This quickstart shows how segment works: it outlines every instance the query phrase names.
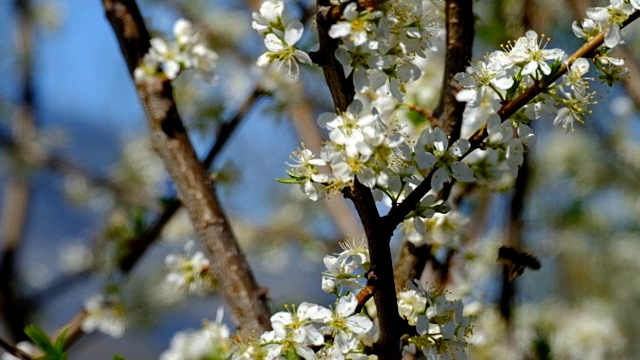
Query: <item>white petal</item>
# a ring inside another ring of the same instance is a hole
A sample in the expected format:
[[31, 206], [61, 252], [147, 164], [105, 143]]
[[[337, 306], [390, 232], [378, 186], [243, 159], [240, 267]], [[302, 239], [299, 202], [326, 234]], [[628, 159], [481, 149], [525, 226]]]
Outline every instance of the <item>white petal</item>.
[[274, 53], [278, 53], [284, 49], [284, 44], [283, 44], [281, 39], [277, 37], [274, 33], [270, 33], [268, 34], [267, 34], [264, 40], [265, 46], [268, 50]]
[[331, 311], [324, 307], [319, 305], [306, 302], [302, 302], [299, 306], [296, 312], [299, 318], [304, 319], [311, 319], [315, 321], [323, 320], [329, 318], [331, 315]]
[[423, 235], [426, 233], [426, 229], [423, 220], [418, 216], [417, 216], [413, 218], [413, 225], [415, 229], [419, 234]]
[[355, 315], [348, 318], [346, 324], [350, 331], [357, 334], [364, 334], [368, 332], [373, 326], [372, 320], [365, 316], [361, 315]]
[[311, 181], [305, 181], [302, 185], [304, 193], [308, 196], [309, 199], [313, 201], [317, 201], [319, 197], [318, 194], [316, 187], [317, 184], [315, 184]]
[[337, 314], [341, 317], [346, 317], [352, 315], [358, 304], [356, 297], [351, 293], [349, 295], [341, 297], [337, 301], [335, 310]]
[[448, 141], [446, 133], [440, 128], [436, 127], [435, 129], [434, 127], [432, 134], [433, 144], [436, 149], [440, 151], [444, 151], [447, 149], [448, 145]]
[[417, 163], [419, 168], [424, 170], [431, 169], [437, 161], [437, 156], [436, 158], [433, 154], [421, 151], [421, 152], [417, 153], [415, 157]]
[[443, 187], [444, 183], [446, 183], [450, 181], [450, 179], [446, 169], [442, 168], [438, 168], [433, 175], [431, 181], [432, 190], [436, 191], [440, 191]]
[[348, 36], [351, 32], [351, 28], [352, 28], [351, 24], [348, 22], [338, 22], [340, 23], [333, 24], [330, 29], [328, 34], [332, 38], [337, 38], [344, 37]]
[[294, 56], [299, 62], [310, 65], [312, 64], [312, 61], [307, 53], [303, 51], [299, 50], [295, 50], [294, 55]]
[[608, 48], [613, 48], [620, 43], [621, 37], [620, 33], [620, 29], [617, 25], [613, 24], [611, 24], [607, 29], [605, 33], [605, 37], [604, 42], [605, 46], [610, 47]]
[[473, 170], [466, 164], [462, 162], [455, 162], [451, 165], [452, 175], [453, 177], [460, 181], [467, 182], [471, 182], [475, 180], [473, 174]]
[[601, 7], [597, 7], [599, 8], [590, 8], [586, 10], [587, 17], [593, 20], [600, 21], [606, 21], [610, 16], [608, 11], [607, 8]]
[[538, 63], [534, 61], [531, 61], [525, 65], [522, 70], [522, 75], [529, 75], [534, 73], [537, 68], [538, 70]]
[[376, 179], [375, 174], [370, 168], [365, 168], [365, 169], [356, 175], [358, 179], [361, 183], [369, 188], [373, 188], [374, 187], [376, 183]]
[[315, 354], [313, 350], [309, 348], [304, 346], [296, 345], [295, 348], [297, 355], [306, 360], [315, 360], [316, 358]]
[[159, 38], [153, 38], [149, 41], [152, 47], [159, 55], [163, 55], [167, 53], [168, 51], [168, 46], [166, 42], [163, 39]]
[[175, 61], [167, 61], [162, 64], [163, 73], [164, 72], [168, 79], [175, 79], [180, 70], [180, 65]]
[[491, 80], [492, 84], [496, 86], [497, 88], [505, 90], [510, 88], [513, 86], [514, 80], [512, 77], [500, 77], [502, 78], [498, 78]]
[[287, 45], [292, 46], [299, 41], [303, 34], [304, 27], [301, 22], [297, 20], [293, 20], [286, 28], [284, 38]]
[[448, 151], [452, 154], [458, 157], [460, 157], [464, 155], [470, 148], [470, 144], [468, 140], [466, 139], [458, 139], [451, 147]]
[[363, 109], [363, 103], [359, 100], [356, 99], [348, 106], [347, 111], [348, 113], [356, 115], [361, 113]]
[[359, 15], [357, 9], [357, 4], [354, 2], [350, 2], [345, 8], [344, 13], [343, 11], [344, 17], [348, 20], [352, 20], [356, 18]]

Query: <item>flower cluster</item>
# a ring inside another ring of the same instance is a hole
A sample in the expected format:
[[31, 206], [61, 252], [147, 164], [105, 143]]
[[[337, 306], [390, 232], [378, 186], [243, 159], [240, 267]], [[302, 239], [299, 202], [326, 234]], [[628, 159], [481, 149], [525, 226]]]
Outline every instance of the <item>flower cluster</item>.
[[409, 345], [405, 346], [403, 352], [415, 354], [419, 350], [429, 359], [447, 358], [452, 359], [466, 359], [465, 349], [468, 345], [467, 339], [471, 332], [471, 326], [468, 318], [463, 315], [464, 306], [461, 300], [450, 301], [443, 295], [438, 295], [434, 292], [425, 289], [420, 286], [412, 286], [414, 288], [398, 293], [399, 300], [398, 304], [401, 316], [411, 324], [416, 325], [417, 335], [408, 339]]
[[364, 277], [364, 273], [370, 268], [369, 252], [366, 243], [366, 238], [362, 237], [359, 241], [355, 240], [345, 241], [340, 244], [344, 251], [336, 256], [332, 255], [325, 256], [323, 261], [328, 270], [323, 274], [322, 283], [322, 288], [325, 292], [339, 295], [343, 293], [342, 288], [359, 290], [364, 286], [360, 283]]
[[459, 139], [449, 147], [447, 135], [441, 128], [435, 128], [433, 129], [427, 129], [423, 131], [415, 147], [415, 158], [419, 169], [425, 171], [436, 169], [431, 178], [431, 186], [433, 191], [440, 191], [445, 183], [450, 182], [452, 177], [463, 182], [471, 182], [474, 180], [473, 171], [467, 164], [459, 160], [470, 148], [470, 142], [466, 139]]
[[[373, 329], [373, 322], [366, 316], [353, 313], [357, 306], [355, 295], [351, 294], [338, 299], [333, 309], [305, 302], [294, 308], [290, 311], [278, 312], [271, 317], [271, 322], [274, 330], [262, 334], [260, 338], [260, 345], [267, 353], [267, 359], [288, 358], [294, 354], [305, 359], [314, 359], [318, 358], [331, 359], [349, 359], [368, 358], [363, 354], [364, 346], [361, 339]], [[325, 341], [325, 336], [330, 336], [334, 341]], [[321, 347], [318, 351], [314, 351], [313, 347]]]
[[[440, 212], [432, 213], [425, 217], [417, 215], [411, 219], [407, 219], [401, 226], [406, 240], [412, 242], [415, 246], [420, 246], [428, 244], [432, 245], [436, 249], [441, 246], [448, 247], [457, 247], [460, 243], [465, 225], [468, 223], [468, 219], [457, 210], [451, 210], [444, 213]], [[441, 206], [447, 207], [443, 203]]]
[[400, 126], [382, 117], [374, 107], [365, 109], [361, 101], [355, 99], [345, 112], [341, 114], [327, 113], [320, 115], [318, 123], [329, 132], [329, 141], [324, 146], [319, 157], [314, 157], [311, 151], [303, 148], [292, 155], [295, 163], [290, 163], [289, 178], [279, 180], [286, 183], [298, 183], [311, 200], [317, 200], [325, 191], [338, 190], [354, 185], [355, 180], [375, 191], [377, 200], [388, 199], [394, 203], [404, 196], [403, 192], [409, 191], [414, 187], [406, 184], [417, 184], [432, 172], [431, 185], [435, 192], [441, 190], [444, 184], [455, 180], [465, 182], [475, 181], [472, 168], [460, 159], [470, 150], [469, 140], [460, 139], [450, 145], [447, 136], [441, 128], [426, 128], [417, 142], [410, 142]]
[[604, 43], [605, 47], [599, 48], [595, 56], [595, 65], [597, 70], [601, 73], [600, 80], [610, 85], [619, 80], [627, 75], [627, 69], [624, 65], [624, 59], [613, 58], [609, 56], [609, 51], [622, 42], [622, 34], [621, 27], [634, 11], [640, 9], [640, 2], [637, 0], [626, 1], [622, 0], [610, 0], [610, 5], [606, 7], [599, 7], [589, 8], [586, 13], [587, 17], [580, 24], [574, 22], [572, 28], [575, 35], [588, 41], [604, 30], [605, 34]]
[[[325, 256], [325, 263], [328, 270], [323, 277], [323, 290], [337, 296], [337, 300], [332, 308], [306, 302], [291, 307], [286, 311], [276, 313], [271, 318], [272, 330], [261, 335], [259, 340], [248, 343], [239, 343], [232, 352], [231, 359], [253, 359], [257, 358], [272, 359], [288, 358], [319, 359], [371, 359], [365, 352], [365, 347], [371, 345], [378, 328], [367, 312], [355, 313], [361, 301], [354, 293], [345, 289], [358, 289], [363, 287], [358, 281], [369, 268], [368, 252], [364, 240], [347, 242], [342, 244], [344, 251], [336, 256]], [[417, 334], [409, 339], [404, 351], [409, 352], [421, 351], [431, 358], [447, 355], [461, 359], [465, 357], [466, 338], [471, 332], [468, 318], [462, 315], [463, 305], [460, 300], [454, 301], [447, 300], [444, 295], [439, 295], [412, 284], [413, 288], [399, 293], [398, 298], [399, 315], [416, 327]]]
[[587, 18], [583, 22], [580, 28], [575, 21], [573, 25], [574, 34], [580, 38], [585, 38], [589, 39], [604, 30], [605, 34], [604, 44], [609, 48], [613, 48], [621, 42], [621, 25], [634, 12], [634, 8], [640, 9], [640, 3], [636, 0], [630, 2], [622, 0], [610, 0], [610, 5], [606, 7], [597, 7], [586, 9]]
[[184, 292], [201, 295], [207, 292], [212, 286], [213, 280], [209, 271], [210, 265], [209, 261], [201, 251], [195, 251], [194, 247], [195, 245], [193, 241], [188, 241], [184, 247], [184, 254], [168, 254], [165, 259], [165, 264], [169, 272], [165, 280], [172, 285], [177, 292]]
[[150, 40], [151, 47], [145, 56], [141, 65], [136, 68], [134, 72], [135, 82], [140, 83], [150, 78], [161, 76], [171, 80], [175, 79], [181, 71], [192, 68], [198, 71], [198, 74], [208, 81], [213, 81], [215, 78], [215, 72], [218, 54], [206, 45], [195, 31], [192, 24], [188, 21], [184, 19], [179, 19], [175, 24], [173, 29], [174, 37], [174, 41], [170, 42], [160, 37], [155, 37]]
[[485, 140], [484, 150], [478, 150], [467, 160], [472, 163], [477, 174], [486, 174], [485, 178], [500, 178], [495, 173], [495, 169], [501, 169], [516, 177], [519, 166], [523, 163], [525, 148], [534, 138], [533, 130], [526, 124], [531, 120], [547, 115], [554, 116], [554, 123], [566, 130], [573, 130], [574, 122], [583, 122], [584, 116], [589, 113], [588, 106], [592, 103], [594, 94], [589, 91], [589, 78], [585, 77], [589, 70], [589, 62], [585, 59], [579, 58], [567, 64], [569, 68], [566, 75], [546, 88], [545, 92], [537, 96], [508, 120], [503, 121], [498, 114], [501, 104], [507, 104], [518, 97], [532, 85], [552, 79], [562, 64], [567, 63], [567, 55], [561, 49], [546, 49], [547, 40], [541, 38], [533, 31], [528, 31], [525, 35], [501, 50], [487, 55], [483, 61], [477, 61], [467, 68], [465, 73], [459, 73], [454, 77], [464, 89], [457, 94], [457, 99], [467, 103], [464, 115], [465, 133], [472, 133], [482, 126], [486, 126], [488, 136]]
[[[385, 84], [393, 96], [400, 101], [403, 97], [404, 88], [407, 83], [417, 80], [421, 75], [421, 70], [412, 62], [417, 57], [426, 57], [428, 49], [435, 50], [432, 40], [441, 33], [441, 26], [436, 9], [426, 8], [422, 0], [403, 0], [367, 6], [362, 6], [354, 1], [346, 2], [340, 20], [333, 24], [329, 30], [329, 36], [339, 40], [339, 46], [335, 55], [342, 65], [346, 76], [352, 74], [356, 91], [362, 92], [372, 87], [374, 91]], [[384, 82], [371, 83], [371, 79], [378, 77]]]
[[295, 45], [302, 37], [304, 28], [301, 22], [297, 20], [289, 19], [283, 16], [284, 6], [283, 0], [267, 0], [261, 5], [259, 13], [254, 13], [253, 18], [252, 27], [260, 33], [264, 38], [265, 47], [269, 50], [260, 57], [257, 62], [258, 66], [263, 67], [271, 63], [277, 64], [279, 69], [283, 67], [291, 77], [296, 78], [299, 72], [299, 63], [312, 64], [308, 54], [298, 49]]
[[86, 315], [81, 324], [82, 331], [88, 333], [97, 330], [115, 338], [121, 337], [124, 333], [126, 326], [126, 311], [124, 305], [117, 296], [111, 295], [107, 297], [99, 294], [90, 298], [85, 301], [84, 308]]
[[222, 322], [224, 313], [221, 307], [217, 312], [216, 320], [213, 322], [205, 321], [201, 329], [197, 330], [189, 330], [176, 333], [173, 337], [170, 344], [170, 348], [161, 354], [160, 360], [184, 360], [209, 359], [220, 359], [227, 358], [232, 346], [229, 327]]

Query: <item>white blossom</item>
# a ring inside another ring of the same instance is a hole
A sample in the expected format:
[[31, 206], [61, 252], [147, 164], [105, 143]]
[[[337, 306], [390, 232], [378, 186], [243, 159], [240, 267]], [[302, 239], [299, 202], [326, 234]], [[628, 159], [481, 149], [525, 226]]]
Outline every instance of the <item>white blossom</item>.
[[205, 321], [202, 328], [197, 330], [187, 330], [176, 333], [171, 340], [169, 349], [163, 352], [160, 357], [160, 360], [199, 360], [211, 357], [216, 357], [227, 356], [231, 347], [230, 332], [228, 327], [222, 322], [223, 314], [223, 309], [219, 307], [215, 322]]
[[287, 26], [282, 35], [280, 36], [273, 32], [265, 35], [264, 43], [268, 51], [259, 57], [257, 62], [258, 66], [263, 67], [273, 62], [280, 68], [284, 68], [291, 78], [297, 78], [299, 71], [299, 67], [298, 63], [312, 64], [308, 54], [296, 48], [295, 45], [301, 38], [303, 34], [303, 25], [298, 21], [292, 21]]
[[169, 41], [160, 37], [155, 37], [149, 40], [151, 47], [148, 53], [144, 56], [142, 64], [134, 70], [134, 77], [136, 82], [140, 83], [152, 78], [161, 75], [158, 73], [161, 69], [161, 74], [169, 80], [175, 79], [181, 71], [192, 68], [197, 70], [207, 82], [215, 80], [215, 72], [218, 55], [203, 42], [198, 33], [195, 32], [192, 24], [188, 21], [184, 19], [178, 19], [174, 25], [174, 41]]
[[607, 7], [596, 7], [587, 9], [586, 13], [588, 18], [593, 20], [599, 24], [600, 28], [605, 29], [605, 34], [604, 45], [610, 48], [613, 48], [621, 42], [621, 25], [634, 11], [633, 7], [627, 2], [623, 0], [610, 0], [610, 5]]
[[117, 297], [113, 296], [106, 298], [102, 295], [98, 294], [86, 300], [84, 304], [84, 308], [86, 315], [81, 324], [82, 331], [89, 333], [98, 330], [106, 334], [115, 338], [121, 337], [124, 333], [126, 325], [125, 310], [124, 306]]
[[442, 188], [444, 184], [450, 181], [452, 177], [460, 181], [466, 182], [470, 182], [474, 180], [473, 171], [468, 165], [458, 160], [462, 156], [469, 150], [470, 146], [469, 141], [465, 139], [459, 139], [449, 147], [447, 136], [442, 129], [438, 128], [432, 129], [425, 129], [422, 133], [415, 147], [415, 157], [419, 168], [425, 170], [436, 169], [432, 176], [431, 183], [433, 191], [438, 191]]
[[184, 254], [168, 254], [165, 259], [165, 264], [168, 270], [166, 281], [173, 285], [174, 289], [179, 292], [185, 292], [200, 295], [211, 289], [212, 279], [209, 272], [210, 266], [210, 262], [201, 251], [195, 251], [195, 246], [194, 242], [190, 240], [184, 245]]

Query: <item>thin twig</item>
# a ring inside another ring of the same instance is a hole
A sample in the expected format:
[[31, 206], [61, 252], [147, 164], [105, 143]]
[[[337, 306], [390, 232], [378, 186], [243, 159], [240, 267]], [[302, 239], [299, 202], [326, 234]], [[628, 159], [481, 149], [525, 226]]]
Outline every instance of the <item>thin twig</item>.
[[[503, 105], [497, 112], [497, 113], [503, 121], [507, 119], [527, 104], [537, 96], [547, 90], [550, 85], [568, 71], [568, 67], [572, 65], [575, 60], [581, 57], [591, 58], [599, 46], [603, 44], [604, 40], [604, 32], [602, 32], [586, 43], [570, 56], [565, 63], [561, 65], [557, 72], [550, 78], [544, 81], [536, 83], [515, 99]], [[432, 169], [428, 176], [400, 203], [396, 206], [391, 208], [387, 215], [383, 217], [392, 224], [398, 224], [403, 221], [404, 217], [410, 213], [431, 188], [430, 183], [432, 174], [436, 169]], [[465, 156], [469, 154], [480, 147], [487, 135], [486, 125], [474, 133], [469, 139], [471, 145], [469, 150]], [[622, 28], [626, 26], [640, 17], [640, 11], [636, 11], [623, 23]]]
[[[631, 49], [625, 44], [618, 44], [614, 51], [614, 55], [625, 60], [625, 65], [628, 69], [629, 73], [627, 77], [623, 78], [621, 82], [627, 93], [634, 103], [636, 107], [640, 107], [640, 80], [640, 64], [637, 57]], [[570, 8], [573, 10], [574, 16], [579, 23], [585, 16], [587, 8], [594, 6], [593, 1], [579, 0], [566, 0]]]
[[10, 354], [20, 359], [27, 360], [33, 360], [33, 358], [28, 354], [18, 348], [5, 340], [1, 336], [0, 338], [0, 347], [2, 348]]
[[109, 191], [121, 201], [126, 204], [147, 209], [157, 209], [158, 207], [156, 199], [146, 194], [128, 192], [125, 187], [109, 179], [94, 174], [88, 169], [62, 156], [44, 151], [34, 151], [28, 146], [22, 144], [13, 137], [8, 135], [4, 132], [0, 132], [0, 147], [5, 148], [9, 152], [15, 154], [18, 159], [31, 166], [45, 168], [55, 172], [74, 177], [79, 177], [85, 180], [90, 186], [104, 189]]

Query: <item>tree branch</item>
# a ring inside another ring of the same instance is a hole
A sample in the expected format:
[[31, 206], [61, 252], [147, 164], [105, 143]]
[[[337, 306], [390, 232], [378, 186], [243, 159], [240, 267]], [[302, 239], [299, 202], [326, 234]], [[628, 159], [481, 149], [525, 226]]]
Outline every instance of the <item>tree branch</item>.
[[[621, 83], [636, 106], [636, 107], [640, 107], [640, 80], [640, 64], [637, 57], [629, 47], [625, 44], [620, 44], [616, 46], [615, 55], [625, 60], [625, 65], [629, 70], [629, 76], [621, 80]], [[594, 6], [593, 1], [577, 0], [566, 0], [566, 1], [572, 10], [577, 21], [581, 21], [585, 16], [587, 8]]]
[[[373, 270], [379, 281], [379, 285], [374, 297], [378, 314], [378, 319], [380, 330], [380, 336], [374, 348], [374, 352], [383, 359], [397, 358], [400, 350], [400, 338], [403, 332], [403, 324], [399, 315], [397, 304], [397, 297], [394, 282], [392, 261], [389, 243], [395, 227], [381, 219], [377, 210], [371, 191], [355, 179], [353, 187], [344, 189], [343, 194], [353, 201], [364, 228], [367, 240]], [[313, 56], [314, 61], [321, 65], [332, 96], [336, 112], [340, 113], [345, 111], [354, 98], [355, 92], [352, 77], [345, 77], [342, 67], [334, 55], [339, 43], [329, 36], [328, 32], [335, 20], [333, 16], [335, 10], [340, 8], [333, 7], [328, 0], [318, 0], [317, 26], [320, 45], [320, 49]]]
[[460, 88], [453, 76], [460, 72], [464, 72], [472, 57], [472, 47], [475, 34], [473, 7], [473, 2], [465, 0], [447, 0], [445, 5], [446, 15], [446, 45], [445, 66], [440, 101], [433, 113], [439, 120], [442, 128], [450, 137], [449, 143], [452, 143], [460, 137], [460, 131], [462, 123], [462, 116], [466, 103], [460, 102], [456, 99], [456, 95]]
[[[146, 251], [159, 237], [164, 227], [178, 211], [182, 205], [179, 199], [175, 198], [168, 201], [163, 211], [159, 214], [155, 218], [143, 233], [127, 241], [127, 250], [125, 255], [119, 260], [118, 265], [119, 269], [125, 274], [129, 273], [143, 256]], [[219, 127], [217, 133], [215, 142], [210, 149], [202, 163], [205, 168], [209, 168], [227, 143], [239, 124], [247, 115], [250, 110], [257, 100], [264, 96], [264, 92], [261, 88], [256, 87], [239, 108], [232, 118]], [[59, 334], [66, 329], [65, 347], [68, 348], [74, 344], [82, 335], [81, 324], [87, 316], [85, 311], [81, 310], [66, 324], [60, 328], [56, 333]]]
[[[30, 186], [26, 174], [18, 170], [6, 182], [4, 189], [4, 198], [2, 206], [2, 220], [0, 224], [0, 238], [2, 245], [0, 256], [0, 311], [14, 340], [18, 342], [28, 339], [23, 330], [27, 323], [28, 311], [23, 297], [20, 293], [18, 288], [15, 263], [16, 254], [22, 242], [28, 218], [28, 212], [31, 195]], [[34, 117], [34, 92], [32, 63], [33, 47], [33, 20], [31, 16], [31, 3], [27, 0], [15, 0], [14, 5], [16, 13], [17, 27], [17, 63], [21, 93], [21, 98], [13, 117], [11, 127], [17, 143], [25, 144], [35, 139], [36, 127]]]
[[[177, 110], [173, 95], [173, 89], [169, 81], [165, 79], [155, 78], [138, 85], [137, 90], [146, 112], [151, 133], [151, 141], [176, 185], [180, 198], [187, 209], [195, 229], [201, 239], [205, 243], [212, 261], [212, 269], [219, 281], [220, 288], [232, 310], [240, 327], [247, 336], [259, 334], [270, 328], [270, 313], [264, 293], [257, 284], [244, 255], [238, 245], [225, 215], [220, 206], [214, 191], [213, 181], [197, 158]], [[150, 47], [150, 38], [136, 3], [132, 0], [103, 0], [106, 15], [116, 34], [131, 75]]]
[[[449, 143], [452, 143], [459, 138], [462, 124], [462, 118], [466, 103], [457, 101], [455, 97], [460, 87], [454, 79], [455, 73], [464, 72], [472, 57], [472, 46], [475, 33], [474, 25], [475, 21], [472, 8], [473, 2], [464, 0], [447, 0], [445, 5], [446, 15], [446, 45], [445, 66], [440, 101], [433, 114], [438, 119], [437, 123], [449, 136]], [[394, 274], [397, 286], [402, 289], [407, 282], [419, 277], [430, 255], [430, 248], [424, 247], [417, 247], [405, 240], [399, 253]], [[395, 217], [391, 222], [400, 221]]]
[[92, 186], [102, 188], [107, 190], [114, 194], [119, 200], [126, 204], [133, 206], [142, 207], [148, 209], [158, 209], [157, 200], [145, 194], [133, 193], [127, 190], [121, 185], [109, 179], [93, 174], [90, 170], [59, 155], [38, 151], [33, 151], [33, 148], [26, 144], [21, 144], [16, 138], [0, 133], [0, 146], [4, 148], [9, 152], [15, 154], [19, 161], [23, 161], [30, 166], [41, 167], [69, 176], [78, 176], [85, 180]]
[[33, 360], [31, 356], [8, 342], [2, 338], [0, 336], [0, 348], [2, 348], [8, 352], [10, 354], [20, 359], [25, 360]]
[[[604, 32], [602, 32], [586, 43], [570, 56], [565, 63], [561, 65], [557, 72], [550, 78], [534, 84], [523, 93], [515, 99], [504, 104], [497, 112], [503, 122], [526, 105], [538, 95], [547, 90], [550, 85], [568, 71], [568, 67], [572, 65], [575, 60], [581, 57], [589, 58], [594, 56], [596, 50], [604, 41]], [[393, 208], [383, 217], [392, 224], [399, 224], [415, 207], [430, 189], [430, 183], [434, 168], [428, 175], [403, 201]], [[472, 135], [469, 139], [471, 146], [467, 153], [462, 158], [480, 147], [487, 135], [486, 126], [483, 126]], [[640, 11], [636, 11], [623, 23], [622, 27], [625, 27], [640, 17]]]

